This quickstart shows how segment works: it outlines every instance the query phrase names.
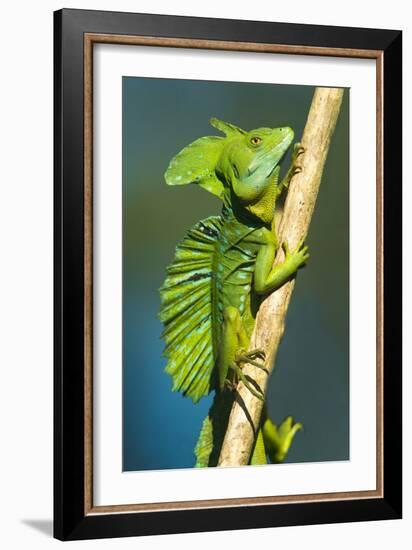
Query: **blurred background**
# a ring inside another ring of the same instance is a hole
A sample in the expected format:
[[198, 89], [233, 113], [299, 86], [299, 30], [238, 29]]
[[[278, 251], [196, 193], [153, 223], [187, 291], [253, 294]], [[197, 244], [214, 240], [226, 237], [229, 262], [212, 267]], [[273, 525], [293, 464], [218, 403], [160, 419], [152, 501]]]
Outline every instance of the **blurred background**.
[[[220, 213], [221, 201], [197, 186], [167, 187], [163, 175], [170, 160], [179, 150], [201, 136], [219, 134], [207, 123], [212, 115], [248, 130], [259, 127], [292, 126], [297, 142], [301, 137], [314, 90], [308, 86], [156, 79], [124, 77], [123, 82], [123, 386], [123, 470], [138, 470], [193, 467], [193, 451], [203, 419], [207, 414], [214, 394], [204, 398], [196, 405], [180, 394], [171, 392], [171, 377], [164, 372], [166, 362], [162, 355], [161, 324], [157, 318], [160, 303], [158, 290], [165, 277], [165, 268], [172, 260], [175, 247], [191, 226], [202, 218]], [[300, 270], [287, 317], [286, 329], [268, 391], [268, 411], [274, 422], [279, 423], [290, 414], [305, 427], [297, 435], [285, 462], [309, 462], [347, 460], [349, 456], [349, 93], [345, 90], [343, 105], [329, 153], [315, 210], [307, 241], [311, 256], [307, 267]], [[289, 161], [288, 157], [282, 166], [285, 172]]]

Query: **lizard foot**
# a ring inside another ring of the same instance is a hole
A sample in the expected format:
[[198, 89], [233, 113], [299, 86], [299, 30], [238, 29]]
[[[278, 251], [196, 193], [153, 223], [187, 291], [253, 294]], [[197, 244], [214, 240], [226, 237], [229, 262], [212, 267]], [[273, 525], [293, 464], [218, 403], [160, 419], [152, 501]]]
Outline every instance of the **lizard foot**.
[[305, 152], [305, 148], [300, 144], [302, 143], [295, 143], [294, 146], [292, 154], [292, 163], [291, 161], [292, 167], [292, 176], [297, 174], [301, 172], [302, 171], [302, 167], [300, 163], [299, 163], [301, 155]]
[[298, 157], [302, 155], [305, 151], [305, 149], [300, 142], [296, 142], [293, 147], [292, 158], [292, 164], [295, 165], [296, 165]]
[[308, 246], [304, 244], [305, 238], [302, 238], [298, 244], [295, 250], [291, 252], [289, 249], [288, 243], [286, 241], [282, 243], [282, 247], [285, 255], [285, 262], [289, 262], [294, 264], [296, 270], [305, 265], [308, 260], [310, 256], [308, 252]]
[[302, 167], [300, 163], [300, 159], [301, 155], [305, 152], [305, 148], [299, 143], [295, 143], [293, 148], [290, 167], [287, 173], [282, 182], [282, 187], [288, 188], [288, 187], [293, 176], [301, 172], [302, 171]]
[[[242, 369], [237, 363], [233, 363], [229, 368], [234, 371], [235, 379], [238, 380], [240, 379], [248, 390], [257, 398], [262, 401], [264, 401], [264, 395], [262, 391], [258, 385], [253, 380], [253, 379], [243, 373]], [[249, 363], [251, 361], [246, 361]]]
[[268, 373], [267, 369], [265, 368], [264, 363], [257, 362], [255, 359], [259, 359], [265, 362], [266, 356], [266, 352], [262, 349], [254, 349], [249, 351], [242, 349], [236, 354], [235, 361], [240, 368], [243, 363], [253, 364], [256, 367], [261, 369]]
[[236, 390], [236, 386], [233, 382], [233, 381], [227, 378], [226, 378], [224, 382], [224, 386], [227, 388], [231, 391], [235, 391]]

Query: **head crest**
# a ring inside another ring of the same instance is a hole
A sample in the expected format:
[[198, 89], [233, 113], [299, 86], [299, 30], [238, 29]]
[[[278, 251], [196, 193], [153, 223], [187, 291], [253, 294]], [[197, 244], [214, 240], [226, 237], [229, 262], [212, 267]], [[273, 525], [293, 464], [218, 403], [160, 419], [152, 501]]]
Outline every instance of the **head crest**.
[[171, 161], [165, 173], [165, 180], [168, 185], [184, 185], [192, 183], [196, 183], [208, 191], [222, 198], [224, 188], [223, 184], [216, 176], [215, 169], [220, 157], [228, 137], [245, 133], [242, 129], [213, 117], [210, 120], [211, 125], [225, 134], [226, 138], [214, 136], [207, 136], [198, 139], [181, 150]]
[[238, 134], [245, 135], [246, 133], [244, 130], [230, 123], [225, 122], [213, 116], [210, 120], [210, 124], [217, 129], [223, 133], [228, 137], [230, 137], [234, 135], [234, 134]]

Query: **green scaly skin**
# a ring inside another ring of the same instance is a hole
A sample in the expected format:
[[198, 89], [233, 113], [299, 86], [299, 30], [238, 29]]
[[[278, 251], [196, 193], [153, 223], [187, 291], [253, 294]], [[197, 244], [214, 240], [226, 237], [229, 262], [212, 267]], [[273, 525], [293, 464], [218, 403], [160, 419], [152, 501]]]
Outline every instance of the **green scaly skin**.
[[[216, 466], [235, 395], [234, 390], [240, 379], [258, 399], [265, 399], [260, 388], [242, 373], [243, 363], [251, 363], [264, 369], [264, 350], [247, 351], [259, 307], [263, 298], [292, 278], [309, 257], [307, 248], [302, 241], [293, 252], [284, 242], [285, 261], [274, 267], [273, 263], [279, 245], [274, 229], [275, 202], [299, 168], [296, 161], [303, 151], [299, 143], [294, 146], [291, 166], [283, 180], [279, 183], [280, 162], [291, 145], [294, 134], [290, 128], [259, 128], [248, 132], [213, 118], [210, 123], [226, 134], [225, 138], [211, 137], [201, 138], [181, 151], [171, 162], [165, 176], [168, 185], [196, 183], [223, 199], [222, 216], [199, 222], [177, 248], [175, 259], [168, 269], [168, 276], [161, 290], [162, 306], [160, 317], [164, 323], [165, 353], [169, 360], [166, 369], [173, 377], [175, 390], [181, 391], [196, 402], [210, 391], [216, 389], [216, 395], [208, 416], [204, 422], [195, 451], [197, 467]], [[302, 426], [289, 417], [277, 428], [267, 416], [265, 408], [249, 464], [266, 464], [268, 455], [272, 462], [282, 462], [296, 433]]]

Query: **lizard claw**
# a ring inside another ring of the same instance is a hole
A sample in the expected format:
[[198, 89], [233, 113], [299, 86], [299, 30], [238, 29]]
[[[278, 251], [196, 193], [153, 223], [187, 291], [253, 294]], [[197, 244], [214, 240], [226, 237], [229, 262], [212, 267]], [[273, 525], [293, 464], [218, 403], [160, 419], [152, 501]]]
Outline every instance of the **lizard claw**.
[[290, 182], [293, 177], [303, 171], [303, 167], [299, 164], [299, 157], [305, 152], [305, 148], [301, 145], [300, 141], [294, 144], [292, 153], [291, 164], [289, 169], [286, 175], [282, 181], [282, 187], [288, 188]]
[[299, 143], [295, 143], [292, 155], [292, 176], [293, 176], [301, 172], [302, 172], [302, 167], [301, 165], [297, 163], [298, 159], [298, 157], [302, 155], [305, 151], [305, 148], [298, 142]]
[[[258, 399], [264, 402], [264, 394], [261, 389], [257, 384], [251, 377], [247, 376], [243, 373], [242, 369], [239, 365], [238, 359], [236, 359], [234, 363], [230, 365], [230, 369], [234, 371], [234, 376], [237, 381], [241, 381], [251, 394], [255, 396]], [[252, 364], [261, 368], [267, 372], [265, 368], [260, 364], [249, 359], [245, 362]]]
[[252, 365], [265, 371], [268, 372], [264, 364], [258, 362], [254, 359], [260, 359], [265, 362], [266, 356], [266, 352], [262, 349], [255, 349], [248, 351], [241, 349], [236, 355], [235, 360], [235, 364], [239, 365], [243, 363], [247, 363]]
[[304, 153], [305, 151], [305, 149], [300, 142], [299, 142], [294, 145], [294, 153], [296, 157], [297, 157]]

